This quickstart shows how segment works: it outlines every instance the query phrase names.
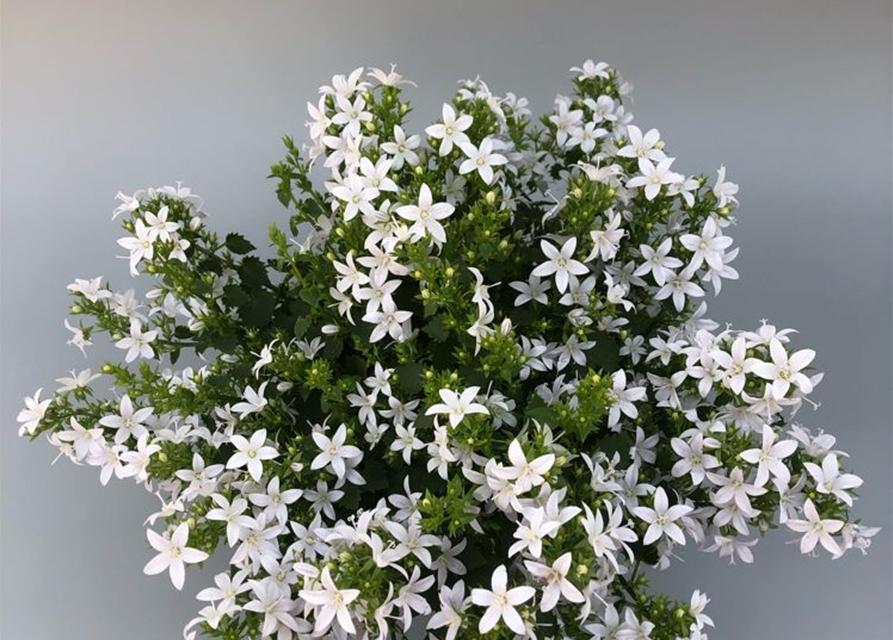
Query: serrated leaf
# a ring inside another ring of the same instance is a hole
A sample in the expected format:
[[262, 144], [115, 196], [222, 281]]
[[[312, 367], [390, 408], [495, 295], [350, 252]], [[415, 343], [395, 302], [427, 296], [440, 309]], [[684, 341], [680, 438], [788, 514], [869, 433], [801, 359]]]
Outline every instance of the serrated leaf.
[[444, 314], [438, 314], [431, 321], [424, 326], [423, 331], [433, 339], [438, 342], [444, 342], [449, 336], [449, 329], [446, 323], [446, 318]]
[[252, 256], [244, 258], [237, 269], [241, 280], [243, 284], [250, 289], [261, 287], [269, 287], [271, 283], [268, 276], [266, 265], [259, 259]]
[[229, 284], [224, 287], [223, 298], [224, 303], [229, 307], [241, 307], [247, 304], [250, 300], [247, 293], [239, 285]]
[[301, 339], [305, 335], [307, 331], [310, 327], [312, 323], [311, 319], [307, 316], [300, 316], [295, 320], [294, 327], [294, 338]]
[[238, 254], [246, 254], [257, 249], [254, 245], [240, 234], [235, 233], [231, 233], [226, 236], [225, 243], [226, 248], [233, 253]]
[[268, 291], [260, 289], [254, 292], [250, 302], [239, 307], [239, 314], [242, 319], [248, 326], [255, 327], [260, 327], [265, 325], [272, 321], [275, 304], [275, 297]]
[[398, 376], [397, 386], [406, 393], [410, 395], [416, 394], [422, 390], [424, 384], [423, 380], [424, 366], [420, 363], [413, 363], [409, 364], [396, 366], [396, 372]]
[[305, 302], [312, 307], [316, 307], [322, 298], [322, 292], [317, 288], [305, 288], [300, 291], [299, 296]]

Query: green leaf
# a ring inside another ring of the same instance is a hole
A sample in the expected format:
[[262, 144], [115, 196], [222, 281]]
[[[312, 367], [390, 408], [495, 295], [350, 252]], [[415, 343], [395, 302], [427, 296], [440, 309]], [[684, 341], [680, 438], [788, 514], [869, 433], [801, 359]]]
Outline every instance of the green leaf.
[[242, 319], [248, 326], [255, 327], [260, 327], [266, 325], [272, 320], [275, 303], [275, 297], [268, 291], [260, 289], [254, 292], [250, 302], [244, 305], [239, 308], [239, 314]]
[[228, 307], [241, 307], [247, 305], [250, 301], [248, 294], [240, 286], [233, 284], [229, 284], [224, 287], [223, 300]]
[[316, 307], [322, 298], [322, 292], [317, 288], [306, 288], [301, 290], [299, 294], [300, 298], [312, 307]]
[[420, 363], [411, 363], [413, 364], [400, 365], [395, 368], [398, 375], [397, 385], [401, 390], [410, 395], [416, 394], [422, 390], [424, 383], [423, 379], [424, 371], [424, 365]]
[[237, 270], [243, 284], [250, 289], [261, 287], [270, 287], [271, 285], [265, 264], [258, 258], [251, 256], [243, 259]]
[[231, 233], [226, 236], [225, 243], [226, 248], [233, 253], [238, 254], [246, 254], [256, 249], [256, 247], [242, 235], [235, 233]]
[[311, 319], [307, 316], [300, 316], [295, 320], [294, 327], [294, 338], [301, 339], [305, 335], [307, 331], [310, 327], [312, 323]]
[[557, 426], [558, 421], [558, 417], [555, 411], [550, 407], [543, 405], [528, 409], [525, 413], [525, 418], [535, 420], [541, 424], [553, 427]]
[[342, 339], [337, 336], [330, 336], [325, 341], [325, 346], [322, 352], [324, 357], [333, 360], [338, 358], [341, 354], [344, 344]]
[[438, 342], [444, 342], [449, 336], [449, 329], [446, 323], [446, 316], [443, 314], [438, 314], [431, 321], [424, 326], [423, 331], [433, 339]]
[[633, 443], [631, 437], [626, 433], [622, 432], [613, 434], [600, 438], [597, 445], [599, 451], [603, 452], [609, 458], [613, 457], [615, 453], [619, 453], [622, 460], [628, 458], [630, 449]]

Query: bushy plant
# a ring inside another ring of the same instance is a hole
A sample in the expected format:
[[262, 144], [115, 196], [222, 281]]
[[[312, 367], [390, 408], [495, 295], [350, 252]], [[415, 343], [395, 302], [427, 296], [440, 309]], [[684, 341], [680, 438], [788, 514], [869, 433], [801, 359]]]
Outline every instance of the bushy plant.
[[184, 569], [219, 549], [231, 552], [230, 567], [197, 595], [206, 605], [184, 631], [186, 638], [403, 637], [414, 621], [433, 638], [603, 638], [667, 640], [707, 637], [706, 596], [697, 591], [682, 604], [649, 592], [644, 567], [667, 568], [683, 544], [747, 563], [760, 536], [780, 526], [799, 534], [801, 552], [864, 550], [877, 530], [859, 526], [847, 513], [862, 480], [842, 470], [834, 436], [805, 428], [792, 419], [822, 376], [811, 368], [815, 352], [794, 347], [793, 332], [767, 323], [750, 331], [722, 327], [705, 316], [708, 292], [719, 293], [723, 279], [737, 279], [731, 236], [739, 189], [720, 168], [716, 178], [678, 173], [658, 131], [639, 129], [625, 105], [630, 86], [607, 64], [588, 61], [574, 72], [572, 96], [557, 96], [553, 112], [535, 120], [522, 97], [494, 95], [482, 80], [466, 81], [424, 134], [410, 131], [401, 75], [376, 69], [335, 77], [310, 108], [310, 145], [303, 149], [286, 138], [287, 158], [272, 167], [278, 198], [291, 212], [287, 229], [270, 228], [271, 252], [260, 252], [241, 235], [210, 230], [199, 197], [181, 185], [118, 195], [130, 271], [152, 281], [146, 294], [114, 290], [100, 278], [74, 281], [70, 343], [83, 350], [106, 333], [125, 357], [65, 377], [51, 398], [35, 393], [19, 416], [22, 435], [46, 438], [74, 462], [99, 468], [101, 481], [129, 477], [160, 497], [163, 508], [149, 519], [150, 575], [167, 571], [178, 590], [184, 583]]

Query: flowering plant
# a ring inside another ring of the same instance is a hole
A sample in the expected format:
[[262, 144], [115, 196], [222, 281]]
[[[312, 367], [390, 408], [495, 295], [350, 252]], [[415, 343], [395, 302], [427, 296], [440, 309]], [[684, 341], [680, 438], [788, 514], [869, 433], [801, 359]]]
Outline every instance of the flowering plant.
[[[25, 398], [21, 434], [46, 437], [75, 463], [98, 467], [101, 481], [130, 477], [160, 497], [162, 508], [148, 519], [149, 574], [167, 572], [176, 589], [184, 586], [185, 565], [204, 562], [219, 546], [231, 550], [230, 566], [196, 597], [206, 604], [184, 630], [185, 638], [403, 638], [415, 620], [434, 638], [703, 639], [712, 624], [699, 590], [684, 604], [650, 592], [642, 567], [666, 568], [683, 544], [749, 563], [759, 536], [780, 526], [798, 534], [801, 552], [865, 550], [877, 529], [863, 527], [848, 516], [861, 479], [841, 469], [834, 437], [793, 421], [822, 375], [811, 369], [815, 352], [794, 347], [792, 332], [765, 323], [751, 332], [721, 327], [705, 317], [707, 292], [736, 277], [731, 236], [738, 188], [720, 167], [716, 180], [677, 173], [657, 129], [640, 130], [624, 103], [631, 87], [607, 64], [588, 61], [574, 71], [573, 96], [557, 96], [553, 113], [535, 120], [522, 97], [494, 95], [482, 80], [466, 81], [423, 135], [409, 130], [401, 75], [376, 69], [337, 76], [310, 108], [310, 146], [302, 150], [286, 137], [287, 159], [271, 168], [280, 202], [293, 210], [287, 230], [270, 227], [274, 257], [264, 258], [242, 235], [209, 230], [201, 199], [181, 185], [118, 194], [130, 272], [152, 280], [147, 294], [114, 291], [99, 278], [74, 281], [70, 343], [83, 350], [105, 332], [125, 357], [62, 378], [53, 398]], [[315, 166], [328, 177], [321, 189], [310, 176]]]

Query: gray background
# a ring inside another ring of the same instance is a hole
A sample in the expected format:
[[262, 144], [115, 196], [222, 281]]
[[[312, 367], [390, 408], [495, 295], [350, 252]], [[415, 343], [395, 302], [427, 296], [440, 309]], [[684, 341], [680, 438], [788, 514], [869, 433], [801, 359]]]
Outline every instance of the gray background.
[[304, 136], [305, 103], [333, 73], [394, 62], [422, 87], [409, 93], [417, 108], [415, 125], [436, 117], [459, 79], [481, 73], [496, 92], [512, 91], [529, 97], [536, 113], [549, 108], [554, 93], [568, 90], [567, 68], [591, 57], [609, 61], [634, 83], [636, 123], [659, 127], [682, 172], [712, 171], [725, 162], [730, 179], [741, 184], [739, 283], [728, 282], [710, 310], [713, 318], [751, 329], [763, 317], [801, 330], [800, 343], [818, 349], [817, 365], [828, 374], [815, 395], [825, 406], [800, 414], [803, 422], [832, 430], [866, 482], [854, 513], [884, 527], [867, 560], [856, 554], [836, 562], [801, 557], [782, 531], [757, 547], [755, 565], [730, 567], [713, 555], [687, 553], [686, 562], [657, 577], [658, 585], [681, 597], [700, 587], [713, 598], [709, 611], [718, 624], [717, 638], [736, 640], [750, 637], [885, 640], [891, 638], [891, 9], [889, 1], [808, 1], [594, 2], [359, 2], [4, 0], [2, 10], [2, 629], [3, 640], [176, 638], [198, 604], [190, 599], [203, 581], [191, 573], [181, 597], [164, 578], [141, 575], [148, 557], [141, 524], [156, 500], [128, 482], [100, 488], [96, 471], [62, 463], [51, 468], [52, 448], [17, 440], [15, 417], [23, 397], [72, 368], [87, 366], [78, 351], [64, 345], [65, 285], [74, 278], [105, 274], [120, 288], [130, 286], [125, 262], [116, 259], [118, 227], [109, 220], [115, 192], [184, 179], [205, 197], [215, 228], [240, 231], [263, 244], [268, 222], [285, 219], [266, 177], [268, 165], [281, 157], [280, 135]]

